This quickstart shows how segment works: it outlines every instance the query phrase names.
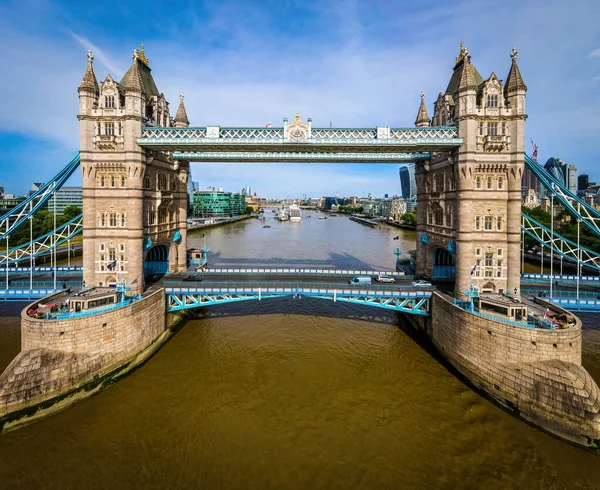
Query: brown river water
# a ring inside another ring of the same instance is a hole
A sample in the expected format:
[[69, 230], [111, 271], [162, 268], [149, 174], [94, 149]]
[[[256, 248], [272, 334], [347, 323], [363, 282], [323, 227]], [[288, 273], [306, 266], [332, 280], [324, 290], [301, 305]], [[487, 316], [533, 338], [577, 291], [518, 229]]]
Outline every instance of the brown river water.
[[[205, 308], [198, 320], [191, 321], [142, 367], [98, 395], [52, 417], [0, 436], [0, 489], [136, 488], [261, 489], [392, 489], [415, 488], [554, 489], [571, 488], [600, 489], [600, 454], [569, 445], [532, 427], [499, 408], [458, 380], [429, 348], [414, 336], [394, 312], [309, 298], [282, 298]], [[205, 231], [211, 266], [334, 266], [340, 268], [393, 268], [397, 245], [405, 252], [414, 246], [415, 233], [387, 227], [372, 229], [340, 217], [321, 221], [313, 211], [302, 223], [278, 223], [270, 218], [268, 230], [257, 219]], [[0, 303], [0, 369], [5, 367], [19, 350], [19, 305]], [[600, 382], [600, 321], [592, 314], [580, 315], [585, 322], [583, 362], [594, 378]], [[203, 243], [198, 232], [188, 240], [191, 246]]]

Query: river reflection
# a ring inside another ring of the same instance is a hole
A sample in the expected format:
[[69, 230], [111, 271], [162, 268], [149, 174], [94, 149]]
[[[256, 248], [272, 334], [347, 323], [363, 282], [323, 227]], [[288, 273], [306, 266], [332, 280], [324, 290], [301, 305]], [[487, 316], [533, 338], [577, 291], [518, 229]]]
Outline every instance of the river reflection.
[[[576, 448], [537, 430], [501, 410], [463, 384], [403, 326], [394, 312], [315, 299], [280, 298], [206, 308], [140, 369], [102, 393], [46, 420], [0, 436], [0, 480], [2, 488], [204, 488], [208, 489], [463, 488], [600, 488], [600, 459], [596, 453]], [[310, 263], [341, 267], [392, 268], [394, 247], [411, 248], [411, 236], [393, 228], [371, 229], [341, 218], [309, 222], [312, 218], [290, 225], [273, 222], [268, 230], [256, 221], [206, 231], [207, 244], [212, 248], [211, 265], [267, 264], [281, 259], [281, 265]], [[584, 364], [596, 380], [600, 380], [600, 327], [593, 315], [584, 315]], [[18, 309], [4, 306], [0, 317], [1, 362], [4, 367], [18, 350]], [[391, 240], [401, 234], [405, 240]]]

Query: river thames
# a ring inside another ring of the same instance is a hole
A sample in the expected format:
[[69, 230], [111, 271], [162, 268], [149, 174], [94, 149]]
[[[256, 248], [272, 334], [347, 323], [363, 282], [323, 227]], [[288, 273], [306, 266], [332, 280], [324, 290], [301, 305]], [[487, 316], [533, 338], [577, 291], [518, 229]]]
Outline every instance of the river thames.
[[[59, 414], [0, 437], [0, 488], [76, 488], [331, 489], [454, 488], [477, 489], [565, 488], [600, 489], [600, 454], [570, 445], [539, 431], [499, 408], [458, 380], [429, 348], [413, 335], [392, 311], [314, 299], [279, 298], [205, 308], [198, 319], [189, 322], [141, 368], [103, 392]], [[405, 253], [414, 247], [415, 233], [384, 226], [372, 229], [341, 217], [317, 219], [321, 214], [305, 210], [302, 222], [276, 222], [269, 213], [267, 221], [250, 220], [189, 235], [188, 246], [202, 245], [205, 232], [210, 266], [254, 267], [261, 266], [332, 267], [348, 269], [394, 269], [396, 246]], [[0, 369], [4, 368], [19, 350], [19, 307], [2, 303], [0, 313]], [[600, 322], [596, 315], [584, 314], [583, 366], [600, 383]]]

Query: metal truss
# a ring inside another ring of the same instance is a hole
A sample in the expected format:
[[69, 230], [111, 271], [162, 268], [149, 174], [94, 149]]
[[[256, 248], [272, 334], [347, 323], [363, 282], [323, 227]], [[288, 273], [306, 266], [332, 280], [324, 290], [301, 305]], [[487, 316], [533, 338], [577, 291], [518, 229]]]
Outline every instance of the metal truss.
[[305, 140], [299, 141], [286, 139], [284, 128], [223, 128], [215, 126], [194, 128], [143, 128], [141, 137], [136, 140], [140, 146], [161, 149], [167, 151], [182, 152], [188, 150], [212, 152], [229, 151], [299, 151], [308, 152], [317, 151], [351, 153], [375, 151], [380, 152], [425, 152], [450, 150], [462, 145], [463, 141], [458, 136], [457, 127], [404, 128], [311, 128]]
[[411, 162], [419, 160], [428, 160], [431, 154], [422, 152], [408, 153], [365, 153], [337, 152], [333, 153], [323, 152], [273, 152], [245, 151], [241, 152], [231, 151], [177, 151], [172, 154], [175, 159], [182, 160], [204, 162], [257, 162], [264, 163], [268, 162], [275, 163], [296, 162], [311, 163], [321, 162], [336, 163], [388, 163]]
[[550, 190], [565, 208], [569, 214], [579, 220], [596, 235], [600, 237], [600, 214], [595, 208], [579, 198], [551, 175], [540, 165], [527, 155], [525, 155], [525, 164], [527, 168], [531, 170], [547, 189]]
[[41, 188], [8, 212], [0, 217], [0, 241], [4, 239], [26, 222], [28, 218], [44, 206], [57, 189], [58, 190], [62, 186], [79, 166], [80, 158], [79, 153], [75, 158], [47, 183], [42, 186]]
[[4, 266], [28, 260], [32, 257], [36, 257], [44, 254], [63, 244], [83, 231], [83, 213], [51, 232], [35, 239], [27, 243], [0, 253], [0, 263]]
[[330, 287], [272, 287], [260, 288], [249, 286], [247, 287], [218, 287], [166, 288], [168, 311], [175, 311], [205, 306], [251, 300], [259, 300], [268, 298], [289, 296], [300, 297], [304, 296], [376, 307], [412, 314], [429, 316], [429, 306], [432, 293], [427, 291], [362, 290], [358, 291], [344, 288], [334, 289]]
[[582, 247], [571, 241], [552, 231], [527, 215], [522, 212], [522, 230], [528, 235], [544, 246], [551, 249], [553, 253], [557, 253], [568, 260], [598, 270], [600, 270], [600, 254], [586, 248]]

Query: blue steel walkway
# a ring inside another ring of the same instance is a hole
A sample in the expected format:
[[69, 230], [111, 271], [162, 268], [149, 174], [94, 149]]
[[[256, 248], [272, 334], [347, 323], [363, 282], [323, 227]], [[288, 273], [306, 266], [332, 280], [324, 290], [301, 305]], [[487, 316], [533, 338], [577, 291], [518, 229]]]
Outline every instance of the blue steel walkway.
[[269, 282], [258, 283], [246, 282], [239, 283], [229, 282], [217, 282], [213, 283], [204, 283], [200, 286], [191, 286], [187, 283], [165, 284], [168, 311], [175, 311], [219, 304], [287, 296], [298, 297], [304, 296], [376, 307], [419, 315], [429, 316], [430, 312], [429, 306], [432, 292], [425, 290], [415, 290], [411, 288], [376, 286], [353, 288], [342, 284], [312, 283], [297, 283], [287, 282], [283, 283]]

